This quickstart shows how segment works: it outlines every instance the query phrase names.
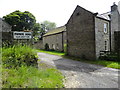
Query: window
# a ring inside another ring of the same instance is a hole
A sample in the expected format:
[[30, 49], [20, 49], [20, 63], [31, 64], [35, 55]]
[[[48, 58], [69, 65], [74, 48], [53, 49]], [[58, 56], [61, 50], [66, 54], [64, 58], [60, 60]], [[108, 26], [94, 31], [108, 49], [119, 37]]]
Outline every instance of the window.
[[104, 33], [107, 33], [108, 31], [108, 23], [104, 23]]
[[107, 48], [107, 41], [105, 41], [105, 51], [109, 50]]

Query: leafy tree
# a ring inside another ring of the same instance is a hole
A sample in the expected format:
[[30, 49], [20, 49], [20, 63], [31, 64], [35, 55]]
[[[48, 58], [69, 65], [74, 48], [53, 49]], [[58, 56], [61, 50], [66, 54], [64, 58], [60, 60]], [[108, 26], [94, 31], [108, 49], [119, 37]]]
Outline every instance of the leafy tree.
[[56, 23], [52, 22], [45, 20], [47, 21], [44, 21], [41, 23], [42, 27], [45, 31], [52, 30], [50, 29], [56, 28]]
[[42, 36], [48, 31], [52, 29], [56, 28], [56, 23], [52, 22], [46, 20], [46, 21], [41, 22], [41, 31], [40, 29], [41, 38], [42, 40]]
[[33, 31], [34, 29], [34, 35], [33, 33], [34, 37], [36, 35], [40, 36], [40, 39], [42, 39], [42, 36], [48, 31], [54, 28], [56, 28], [56, 24], [53, 22], [48, 21], [44, 21], [40, 23], [36, 23], [34, 26]]
[[40, 34], [41, 30], [42, 32], [41, 24], [39, 23], [35, 23], [33, 27], [33, 36]]
[[12, 31], [19, 31], [28, 30], [26, 29], [31, 30], [32, 30], [34, 25], [35, 25], [36, 21], [35, 16], [31, 13], [27, 11], [23, 12], [22, 12], [18, 10], [15, 11], [3, 17], [7, 23], [8, 22], [12, 27]]

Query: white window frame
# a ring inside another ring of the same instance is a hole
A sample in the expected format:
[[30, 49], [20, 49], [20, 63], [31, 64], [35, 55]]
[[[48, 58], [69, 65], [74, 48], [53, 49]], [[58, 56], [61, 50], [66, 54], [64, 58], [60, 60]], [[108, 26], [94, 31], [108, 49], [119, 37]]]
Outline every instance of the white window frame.
[[108, 33], [108, 23], [104, 23], [104, 33]]

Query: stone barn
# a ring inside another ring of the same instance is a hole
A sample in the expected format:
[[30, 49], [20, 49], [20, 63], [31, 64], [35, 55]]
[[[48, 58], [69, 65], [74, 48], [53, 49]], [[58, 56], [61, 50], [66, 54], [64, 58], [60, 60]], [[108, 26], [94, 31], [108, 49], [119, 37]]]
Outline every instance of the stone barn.
[[110, 51], [110, 21], [109, 17], [104, 17], [106, 16], [97, 13], [93, 13], [79, 6], [77, 6], [67, 23], [66, 25], [67, 41], [67, 54], [71, 56], [79, 57], [93, 60], [97, 59], [100, 55], [100, 52], [103, 51]]
[[0, 18], [0, 38], [2, 41], [2, 42], [6, 41], [11, 42], [12, 38], [11, 27], [8, 23], [3, 20], [5, 19]]
[[60, 51], [64, 51], [64, 46], [66, 43], [66, 26], [62, 26], [57, 28], [56, 28], [52, 30], [49, 30], [43, 37], [43, 44], [44, 48], [46, 43], [47, 44], [49, 45], [49, 49], [54, 50]]

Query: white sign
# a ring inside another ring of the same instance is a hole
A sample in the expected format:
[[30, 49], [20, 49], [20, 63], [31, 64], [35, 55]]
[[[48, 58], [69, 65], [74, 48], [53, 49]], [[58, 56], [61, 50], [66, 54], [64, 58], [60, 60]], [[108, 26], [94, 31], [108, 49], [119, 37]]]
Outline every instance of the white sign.
[[14, 39], [31, 39], [32, 37], [32, 32], [13, 32], [13, 35]]

